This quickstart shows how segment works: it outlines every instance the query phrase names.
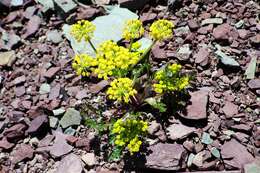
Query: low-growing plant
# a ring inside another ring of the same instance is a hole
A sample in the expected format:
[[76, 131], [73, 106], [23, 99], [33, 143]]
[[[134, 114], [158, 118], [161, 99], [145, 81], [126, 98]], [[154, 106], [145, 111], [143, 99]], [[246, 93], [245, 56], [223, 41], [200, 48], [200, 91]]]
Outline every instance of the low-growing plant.
[[[154, 72], [150, 70], [151, 64], [149, 60], [150, 51], [157, 42], [161, 42], [172, 37], [174, 24], [170, 21], [162, 19], [154, 22], [150, 27], [149, 34], [152, 40], [152, 44], [148, 48], [141, 50], [142, 44], [136, 40], [144, 35], [145, 30], [140, 20], [136, 19], [127, 21], [123, 31], [122, 37], [128, 42], [128, 46], [120, 45], [110, 40], [101, 43], [96, 49], [91, 40], [94, 34], [95, 26], [91, 22], [83, 20], [78, 22], [71, 27], [71, 33], [77, 41], [84, 40], [90, 44], [96, 54], [94, 57], [84, 54], [75, 55], [72, 65], [78, 75], [87, 76], [92, 75], [105, 80], [112, 79], [109, 87], [106, 92], [109, 100], [113, 100], [120, 104], [125, 106], [120, 109], [127, 108], [125, 116], [119, 118], [113, 123], [109, 125], [109, 134], [110, 146], [114, 147], [110, 155], [110, 159], [119, 159], [123, 151], [127, 151], [132, 155], [139, 152], [148, 128], [148, 122], [145, 117], [140, 116], [136, 108], [136, 103], [141, 96], [146, 97], [140, 100], [139, 106], [147, 103], [160, 112], [167, 112], [167, 103], [162, 102], [164, 94], [172, 94], [183, 91], [189, 84], [189, 77], [181, 73], [182, 66], [178, 64], [167, 64], [162, 68]], [[104, 131], [103, 127], [108, 127], [104, 125], [99, 126], [95, 121], [87, 119], [87, 124], [100, 131]], [[151, 94], [142, 94], [147, 88], [151, 88]], [[139, 78], [145, 74], [148, 76], [143, 81]]]

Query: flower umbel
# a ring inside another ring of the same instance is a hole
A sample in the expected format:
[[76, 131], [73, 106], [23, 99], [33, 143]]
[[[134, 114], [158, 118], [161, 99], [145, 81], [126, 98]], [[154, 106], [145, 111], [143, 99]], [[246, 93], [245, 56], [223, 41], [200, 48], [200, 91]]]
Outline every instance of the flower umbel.
[[116, 101], [128, 103], [130, 97], [135, 95], [137, 92], [133, 87], [133, 81], [131, 79], [127, 78], [119, 78], [114, 80], [113, 80], [110, 85], [111, 85], [107, 92], [109, 99], [118, 100]]
[[109, 75], [110, 76], [114, 75], [115, 76], [124, 76], [122, 73], [128, 70], [129, 67], [136, 64], [138, 62], [139, 58], [139, 52], [130, 52], [127, 48], [120, 46], [118, 46], [115, 42], [111, 41], [106, 41], [100, 45], [97, 51], [97, 57], [96, 57], [98, 64], [97, 68], [93, 71], [99, 76], [97, 77], [107, 79]]
[[184, 89], [189, 83], [189, 77], [180, 75], [181, 65], [176, 64], [172, 64], [172, 65], [167, 66], [163, 69], [160, 70], [155, 73], [155, 79], [157, 82], [157, 83], [153, 85], [155, 92], [160, 93], [171, 91], [179, 91]]
[[116, 135], [115, 141], [115, 145], [120, 146], [127, 146], [128, 150], [129, 150], [131, 155], [134, 153], [138, 152], [142, 143], [143, 142], [139, 139], [147, 132], [148, 127], [148, 123], [142, 120], [130, 119], [122, 120], [124, 119], [120, 119], [116, 121], [113, 126], [112, 133]]
[[74, 60], [72, 64], [73, 69], [77, 72], [78, 75], [86, 76], [90, 76], [89, 75], [92, 69], [92, 67], [96, 65], [97, 63], [95, 58], [93, 58], [86, 54], [78, 54], [80, 55], [75, 55]]
[[80, 42], [83, 38], [86, 41], [88, 41], [93, 37], [94, 33], [94, 32], [96, 28], [94, 24], [86, 20], [80, 20], [82, 21], [78, 21], [77, 23], [72, 25], [71, 28], [71, 33], [78, 42]]
[[151, 25], [150, 29], [150, 33], [151, 37], [155, 40], [161, 41], [163, 40], [171, 37], [173, 33], [173, 31], [172, 31], [174, 26], [173, 23], [167, 20], [163, 19], [156, 21]]
[[130, 40], [140, 38], [144, 33], [144, 29], [142, 25], [142, 22], [140, 20], [136, 19], [132, 19], [127, 21], [123, 31], [123, 38], [127, 39], [125, 40]]

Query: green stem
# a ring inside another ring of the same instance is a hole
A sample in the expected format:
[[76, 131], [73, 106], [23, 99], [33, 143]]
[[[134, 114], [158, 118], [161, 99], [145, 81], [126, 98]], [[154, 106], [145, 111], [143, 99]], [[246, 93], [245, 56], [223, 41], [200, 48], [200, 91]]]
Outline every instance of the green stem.
[[88, 41], [90, 45], [94, 51], [96, 54], [97, 52], [97, 51], [95, 47], [91, 41], [90, 38]]
[[131, 53], [133, 43], [133, 39], [131, 39], [130, 42], [129, 50]]
[[154, 40], [152, 44], [148, 47], [142, 55], [139, 60], [136, 64], [137, 64], [142, 61], [145, 56], [146, 58], [146, 56], [150, 51], [155, 44], [157, 40]]

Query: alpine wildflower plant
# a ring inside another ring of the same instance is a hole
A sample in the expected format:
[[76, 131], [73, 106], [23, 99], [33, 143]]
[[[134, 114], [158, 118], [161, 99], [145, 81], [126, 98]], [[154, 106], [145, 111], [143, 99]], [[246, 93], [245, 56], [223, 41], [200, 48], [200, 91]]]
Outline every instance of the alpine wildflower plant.
[[127, 78], [120, 78], [113, 80], [110, 85], [111, 85], [107, 92], [109, 99], [116, 100], [119, 102], [123, 102], [128, 103], [131, 96], [133, 96], [138, 93], [137, 92], [133, 87], [133, 81], [131, 79]]
[[142, 22], [140, 20], [136, 19], [132, 19], [127, 21], [123, 31], [123, 36], [122, 34], [123, 38], [124, 38], [129, 41], [133, 39], [136, 39], [141, 37], [144, 33], [144, 29], [142, 25]]
[[181, 76], [180, 72], [181, 70], [181, 65], [175, 64], [171, 64], [173, 65], [169, 65], [162, 69], [156, 72], [155, 75], [154, 79], [158, 82], [154, 84], [153, 85], [155, 92], [160, 93], [160, 94], [165, 92], [180, 91], [184, 89], [189, 83], [189, 77], [185, 76]]
[[115, 145], [120, 147], [127, 146], [128, 149], [131, 155], [139, 151], [142, 144], [141, 137], [145, 134], [147, 133], [148, 128], [148, 124], [146, 121], [133, 119], [127, 118], [129, 119], [118, 119], [114, 124], [112, 130], [112, 134], [116, 135], [114, 143]]
[[71, 29], [71, 33], [78, 42], [80, 42], [83, 38], [86, 41], [88, 41], [93, 37], [94, 33], [94, 32], [96, 28], [94, 24], [86, 20], [81, 20], [76, 23], [77, 24], [72, 25]]
[[161, 20], [156, 21], [151, 25], [150, 30], [150, 34], [153, 39], [157, 41], [162, 41], [162, 40], [170, 38], [173, 34], [173, 27], [174, 27], [173, 23], [169, 21], [164, 19], [159, 19]]
[[73, 69], [75, 70], [78, 75], [87, 76], [89, 76], [91, 72], [92, 69], [93, 71], [93, 66], [96, 66], [97, 64], [97, 62], [95, 58], [93, 58], [86, 54], [78, 54], [80, 55], [75, 55], [72, 65]]

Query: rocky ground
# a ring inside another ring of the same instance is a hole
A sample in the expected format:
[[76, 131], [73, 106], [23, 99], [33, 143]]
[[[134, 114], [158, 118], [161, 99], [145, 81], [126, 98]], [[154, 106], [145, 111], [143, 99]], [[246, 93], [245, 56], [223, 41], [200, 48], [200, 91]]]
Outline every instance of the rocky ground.
[[86, 116], [93, 114], [86, 105], [90, 105], [94, 109], [103, 109], [103, 116], [111, 116], [115, 110], [111, 105], [106, 105], [106, 97], [103, 90], [108, 85], [107, 81], [82, 80], [71, 68], [71, 63], [74, 53], [69, 43], [62, 34], [62, 26], [66, 23], [72, 24], [77, 20], [84, 19], [93, 20], [96, 16], [105, 15], [105, 10], [100, 5], [118, 3], [110, 0], [97, 1], [98, 4], [88, 5], [80, 3], [64, 8], [61, 14], [54, 10], [46, 10], [46, 6], [31, 0], [15, 1], [10, 5], [10, 1], [2, 0], [0, 10], [0, 150], [0, 172], [27, 172], [34, 173], [49, 172], [68, 173], [97, 172], [101, 173], [126, 171], [147, 172], [177, 171], [181, 172], [198, 171], [221, 171], [225, 170], [231, 173], [260, 173], [260, 80], [259, 76], [260, 46], [260, 7], [258, 1], [240, 0], [178, 0], [141, 2], [133, 0], [118, 0], [121, 5], [132, 10], [137, 9], [141, 20], [147, 26], [156, 19], [167, 18], [175, 23], [174, 37], [169, 41], [155, 46], [152, 51], [151, 59], [155, 67], [159, 67], [166, 62], [177, 62], [183, 65], [186, 71], [194, 75], [194, 79], [188, 89], [190, 96], [186, 110], [169, 115], [168, 122], [161, 122], [155, 118], [150, 124], [148, 139], [150, 154], [132, 161], [125, 159], [121, 161], [109, 163], [104, 158], [105, 145], [103, 137], [99, 141], [96, 132], [84, 125], [80, 111]]

